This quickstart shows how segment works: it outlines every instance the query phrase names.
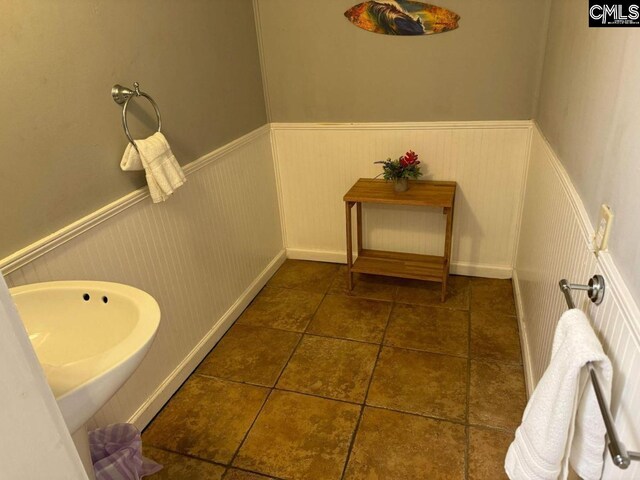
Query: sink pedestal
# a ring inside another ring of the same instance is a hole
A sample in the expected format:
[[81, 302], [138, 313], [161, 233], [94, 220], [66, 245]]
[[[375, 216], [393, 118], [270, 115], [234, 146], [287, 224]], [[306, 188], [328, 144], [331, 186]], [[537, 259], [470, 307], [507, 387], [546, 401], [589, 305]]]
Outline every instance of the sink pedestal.
[[90, 452], [87, 428], [85, 424], [72, 434], [72, 438], [89, 479], [90, 480], [95, 480], [95, 475]]

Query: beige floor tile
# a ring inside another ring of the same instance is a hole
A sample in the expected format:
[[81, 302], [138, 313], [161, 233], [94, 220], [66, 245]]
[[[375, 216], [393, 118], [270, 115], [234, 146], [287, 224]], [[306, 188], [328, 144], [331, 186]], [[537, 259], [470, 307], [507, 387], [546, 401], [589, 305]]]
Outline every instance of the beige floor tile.
[[468, 480], [509, 480], [504, 469], [504, 462], [507, 451], [510, 444], [513, 440], [514, 434], [498, 430], [474, 427], [469, 427], [469, 469]]
[[471, 280], [471, 311], [475, 313], [482, 311], [495, 314], [512, 315], [516, 314], [513, 290], [511, 280], [480, 278], [476, 277]]
[[463, 358], [425, 352], [384, 347], [376, 366], [366, 403], [373, 406], [378, 406], [408, 412], [461, 421], [465, 419], [466, 405], [467, 360]]
[[471, 367], [469, 413], [469, 423], [475, 425], [483, 425], [514, 430], [520, 423], [526, 403], [526, 393], [524, 381], [523, 370], [521, 366], [471, 360]]
[[372, 479], [387, 480], [464, 480], [464, 452], [466, 440], [464, 426], [447, 422], [412, 415], [366, 407], [358, 430], [345, 475], [345, 480], [368, 480]]
[[447, 287], [447, 294], [445, 302], [441, 302], [441, 283], [413, 280], [404, 280], [400, 283], [397, 294], [396, 302], [428, 306], [434, 306], [465, 310], [469, 309], [470, 290], [468, 277], [450, 275]]
[[273, 386], [302, 335], [297, 333], [266, 328], [243, 325], [234, 325], [199, 366], [196, 373], [242, 382], [266, 386]]
[[379, 347], [376, 345], [332, 338], [305, 335], [285, 369], [277, 384], [279, 388], [331, 398], [361, 403], [363, 402], [376, 359]]
[[[526, 396], [511, 281], [451, 276], [447, 302], [440, 303], [440, 284], [354, 273], [355, 289], [347, 292], [346, 267], [324, 263], [288, 260], [195, 372], [143, 433], [145, 455], [165, 465], [165, 469], [151, 478], [164, 479], [214, 480], [341, 479], [352, 480], [465, 479], [465, 448], [468, 448], [467, 480], [506, 479], [503, 468], [504, 457], [525, 406]], [[354, 431], [358, 422], [363, 400], [366, 404], [358, 432]], [[379, 342], [385, 343], [376, 364]], [[467, 355], [471, 355], [471, 372], [468, 368]], [[277, 381], [276, 390], [268, 390]]]
[[147, 444], [221, 463], [229, 462], [259, 411], [268, 393], [268, 389], [260, 387], [240, 384], [197, 375], [191, 377], [165, 407], [143, 434], [143, 440]]
[[311, 319], [322, 299], [324, 294], [301, 291], [297, 290], [265, 287], [240, 317], [237, 322], [239, 324], [274, 328], [299, 332], [303, 332]]
[[339, 295], [326, 295], [308, 327], [307, 332], [327, 336], [377, 343], [381, 343], [392, 305], [391, 303]]
[[511, 363], [520, 364], [521, 360], [520, 337], [519, 339], [518, 325], [516, 317], [483, 312], [471, 312], [471, 355], [475, 358], [492, 360], [505, 363]]
[[339, 268], [339, 264], [306, 261], [300, 260], [286, 260], [285, 262], [267, 284], [270, 286], [275, 287], [295, 289], [325, 294], [337, 273]]
[[395, 278], [383, 276], [353, 273], [353, 288], [350, 292], [348, 288], [348, 283], [347, 270], [346, 266], [341, 266], [338, 274], [334, 280], [330, 288], [328, 293], [333, 294], [346, 295], [374, 300], [389, 301], [393, 301], [395, 297], [399, 280]]
[[569, 467], [568, 477], [568, 480], [582, 480], [575, 472], [573, 469], [574, 468]]
[[144, 478], [146, 479], [155, 480], [221, 480], [226, 468], [221, 466], [212, 464], [204, 461], [150, 447], [145, 446], [143, 450], [144, 456], [163, 465], [163, 469], [155, 474]]
[[231, 469], [227, 471], [224, 480], [275, 480], [271, 477], [236, 469]]
[[272, 393], [247, 437], [234, 461], [235, 466], [287, 479], [334, 480], [340, 479], [346, 459], [349, 446], [360, 412], [359, 406], [342, 402], [276, 390]]
[[413, 305], [396, 304], [393, 308], [384, 341], [385, 345], [463, 356], [467, 355], [468, 345], [468, 312], [436, 307], [428, 307]]

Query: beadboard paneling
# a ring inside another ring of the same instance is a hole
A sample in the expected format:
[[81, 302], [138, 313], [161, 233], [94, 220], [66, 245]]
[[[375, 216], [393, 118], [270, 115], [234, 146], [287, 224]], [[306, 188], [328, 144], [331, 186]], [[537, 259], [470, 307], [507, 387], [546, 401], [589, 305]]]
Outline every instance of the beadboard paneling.
[[[640, 424], [637, 417], [640, 406], [640, 344], [639, 340], [640, 314], [637, 304], [631, 296], [609, 254], [605, 252], [596, 257], [589, 248], [593, 230], [581, 200], [558, 159], [538, 129], [534, 127], [514, 282], [525, 357], [528, 390], [532, 391], [549, 363], [554, 332], [559, 317], [566, 308], [564, 297], [558, 287], [559, 279], [566, 278], [573, 283], [586, 283], [593, 274], [598, 273], [604, 275], [607, 285], [603, 303], [598, 306], [591, 303], [583, 292], [574, 292], [573, 296], [578, 307], [586, 311], [599, 338], [613, 365], [614, 375], [611, 407], [621, 439], [630, 450], [640, 450]], [[620, 470], [611, 463], [608, 456], [603, 479], [640, 479], [640, 465], [635, 461], [627, 471]]]
[[[269, 129], [265, 127], [234, 144], [233, 148], [223, 148], [187, 167], [188, 181], [167, 202], [154, 205], [147, 197], [86, 230], [20, 267], [6, 276], [10, 286], [43, 281], [71, 279], [91, 279], [121, 282], [146, 290], [158, 301], [162, 314], [159, 332], [147, 356], [131, 378], [94, 418], [94, 424], [100, 425], [133, 419], [141, 428], [148, 422], [224, 332], [284, 259]], [[146, 192], [137, 192], [135, 197], [146, 196]]]
[[[530, 122], [464, 122], [460, 123], [381, 124], [272, 124], [287, 252], [292, 257], [345, 262], [344, 205], [341, 198], [359, 177], [374, 177], [381, 172], [381, 166], [372, 162], [399, 156], [410, 148], [420, 155], [425, 179], [458, 181], [452, 252], [452, 272], [508, 278], [512, 272], [530, 137]], [[428, 254], [443, 254], [444, 220], [441, 210], [365, 205], [363, 219], [365, 234], [364, 243], [369, 248]]]

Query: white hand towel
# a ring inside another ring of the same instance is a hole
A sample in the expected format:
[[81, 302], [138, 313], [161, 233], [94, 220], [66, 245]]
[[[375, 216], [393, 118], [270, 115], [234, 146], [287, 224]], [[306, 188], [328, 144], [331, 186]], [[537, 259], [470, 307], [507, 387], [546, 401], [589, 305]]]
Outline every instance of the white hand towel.
[[586, 364], [591, 361], [598, 371], [602, 390], [609, 399], [611, 387], [611, 364], [583, 312], [576, 308], [564, 313], [560, 319], [554, 337], [551, 362], [532, 395], [525, 410], [521, 424], [516, 431], [515, 439], [509, 448], [505, 461], [505, 470], [511, 480], [554, 480], [567, 478], [569, 457], [574, 470], [585, 480], [596, 480], [601, 478], [605, 445], [605, 427], [589, 377]]
[[162, 133], [158, 132], [144, 140], [136, 140], [137, 151], [130, 142], [127, 146], [121, 161], [121, 169], [127, 171], [144, 169], [151, 196], [154, 203], [165, 201], [173, 191], [185, 182], [186, 178], [180, 166], [174, 156], [166, 139]]

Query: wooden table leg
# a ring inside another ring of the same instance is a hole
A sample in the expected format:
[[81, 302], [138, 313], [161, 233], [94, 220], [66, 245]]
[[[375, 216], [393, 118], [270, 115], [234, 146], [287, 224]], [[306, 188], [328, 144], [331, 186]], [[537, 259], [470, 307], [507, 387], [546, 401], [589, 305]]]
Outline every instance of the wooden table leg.
[[351, 209], [353, 204], [350, 202], [345, 202], [346, 224], [346, 230], [347, 252], [347, 262], [348, 284], [348, 290], [351, 291], [353, 287], [352, 270], [352, 265], [353, 261], [352, 256], [352, 230], [351, 213]]
[[445, 271], [443, 275], [442, 285], [441, 298], [441, 302], [445, 302], [446, 298], [447, 291], [448, 269], [448, 264], [445, 268]]
[[360, 255], [362, 251], [363, 246], [362, 233], [362, 202], [356, 202], [357, 224], [357, 254]]
[[445, 246], [444, 256], [446, 263], [445, 267], [443, 270], [442, 287], [441, 300], [443, 303], [446, 299], [446, 297], [448, 278], [450, 265], [451, 249], [452, 232], [453, 216], [453, 207], [449, 208], [443, 208], [443, 214], [447, 216], [446, 223]]

